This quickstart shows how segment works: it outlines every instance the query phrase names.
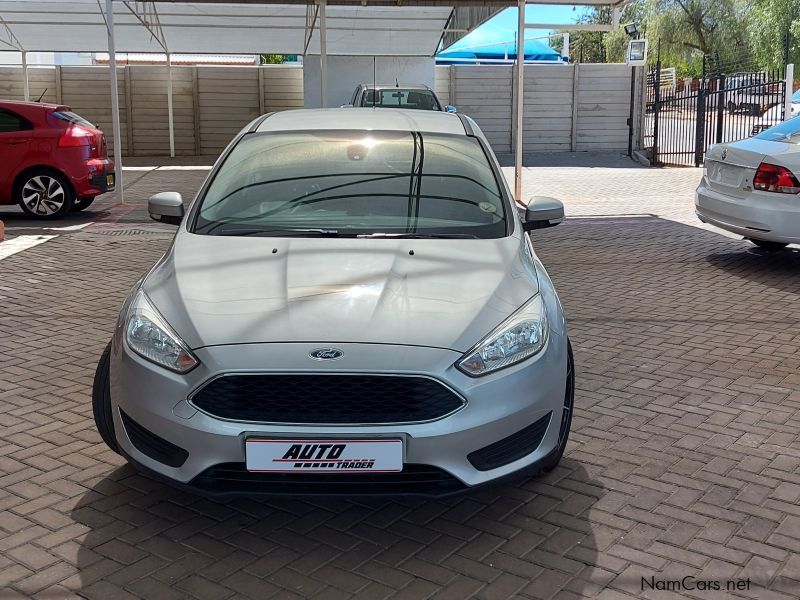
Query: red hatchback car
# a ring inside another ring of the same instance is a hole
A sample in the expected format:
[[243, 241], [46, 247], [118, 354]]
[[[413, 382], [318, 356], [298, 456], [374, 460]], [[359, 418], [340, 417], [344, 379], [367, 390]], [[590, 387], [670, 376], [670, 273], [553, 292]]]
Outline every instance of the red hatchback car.
[[104, 134], [89, 122], [73, 112], [67, 106], [29, 102], [0, 101], [0, 204], [18, 204], [27, 213], [38, 218], [58, 218], [74, 210], [81, 210], [89, 206], [97, 195], [114, 190], [114, 164], [108, 159]]

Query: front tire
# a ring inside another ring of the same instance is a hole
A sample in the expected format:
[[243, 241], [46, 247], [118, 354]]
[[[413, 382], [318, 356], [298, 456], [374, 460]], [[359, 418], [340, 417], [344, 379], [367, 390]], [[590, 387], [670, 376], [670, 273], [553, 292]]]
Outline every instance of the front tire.
[[63, 175], [47, 169], [39, 169], [26, 173], [17, 183], [14, 190], [14, 199], [27, 214], [40, 219], [54, 219], [61, 218], [72, 210], [75, 200], [73, 191], [68, 181]]
[[758, 247], [766, 251], [773, 252], [784, 250], [788, 244], [784, 243], [771, 241], [755, 239], [750, 239], [748, 240]]
[[92, 397], [93, 414], [96, 427], [106, 445], [117, 454], [122, 454], [116, 441], [110, 393], [110, 362], [111, 342], [105, 348], [98, 363], [94, 378]]
[[564, 454], [570, 433], [574, 406], [575, 390], [575, 383], [574, 360], [571, 344], [568, 339], [568, 350], [567, 379], [562, 416], [559, 433], [558, 445], [549, 455], [544, 458], [540, 464], [541, 472], [543, 474], [549, 473], [556, 468]]

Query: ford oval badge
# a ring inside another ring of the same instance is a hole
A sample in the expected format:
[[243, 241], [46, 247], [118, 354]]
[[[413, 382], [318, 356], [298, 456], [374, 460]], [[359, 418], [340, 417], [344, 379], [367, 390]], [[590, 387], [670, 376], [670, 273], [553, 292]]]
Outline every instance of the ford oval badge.
[[309, 353], [309, 357], [316, 360], [336, 360], [342, 358], [344, 354], [341, 350], [334, 348], [319, 348], [313, 350]]

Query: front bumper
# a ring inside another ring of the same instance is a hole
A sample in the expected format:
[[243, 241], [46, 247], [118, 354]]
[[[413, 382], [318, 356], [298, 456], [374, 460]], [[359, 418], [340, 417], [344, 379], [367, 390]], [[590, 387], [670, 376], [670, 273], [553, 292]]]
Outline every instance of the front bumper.
[[696, 214], [701, 221], [747, 238], [784, 243], [800, 243], [800, 204], [796, 195], [754, 191], [741, 198], [730, 196], [709, 188], [704, 179], [696, 190], [695, 204]]
[[[414, 493], [415, 473], [429, 479], [438, 477], [430, 469], [438, 470], [459, 485], [433, 486], [435, 496], [507, 478], [534, 467], [557, 449], [566, 386], [567, 364], [566, 331], [553, 330], [544, 350], [531, 359], [481, 378], [469, 378], [452, 365], [461, 355], [453, 351], [434, 348], [363, 344], [336, 344], [345, 354], [341, 360], [309, 365], [316, 372], [360, 374], [417, 375], [435, 378], [467, 400], [464, 407], [452, 414], [431, 422], [390, 425], [303, 425], [248, 423], [224, 420], [202, 412], [186, 401], [203, 383], [223, 373], [300, 373], [313, 371], [296, 368], [305, 363], [307, 352], [319, 345], [297, 343], [233, 345], [204, 348], [195, 351], [202, 364], [187, 375], [176, 375], [149, 363], [128, 349], [120, 337], [112, 344], [111, 369], [111, 395], [117, 441], [125, 454], [134, 462], [170, 480], [207, 492], [215, 491], [207, 479], [218, 469], [240, 469], [245, 460], [245, 439], [251, 436], [278, 438], [307, 439], [400, 438], [403, 442], [404, 473], [382, 489], [391, 489], [391, 493], [403, 493], [403, 481], [408, 482], [408, 493]], [[490, 470], [478, 470], [469, 460], [467, 455], [508, 437], [548, 416], [539, 445], [529, 454]], [[132, 441], [123, 424], [121, 412], [157, 437], [186, 451], [188, 457], [178, 466], [169, 466], [143, 453]], [[260, 480], [234, 489], [240, 493], [281, 492], [281, 485], [274, 480]], [[326, 493], [324, 484], [313, 489]], [[298, 477], [288, 473], [285, 478]]]

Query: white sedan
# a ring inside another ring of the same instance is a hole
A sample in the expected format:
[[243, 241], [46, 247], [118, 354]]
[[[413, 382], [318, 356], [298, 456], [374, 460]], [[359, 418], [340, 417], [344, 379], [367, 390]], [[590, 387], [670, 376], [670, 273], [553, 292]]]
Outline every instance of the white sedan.
[[701, 221], [742, 236], [765, 250], [780, 250], [792, 243], [800, 243], [800, 118], [793, 118], [760, 133], [754, 137], [727, 144], [712, 145], [707, 152], [703, 179], [697, 189], [695, 205], [697, 215]]

